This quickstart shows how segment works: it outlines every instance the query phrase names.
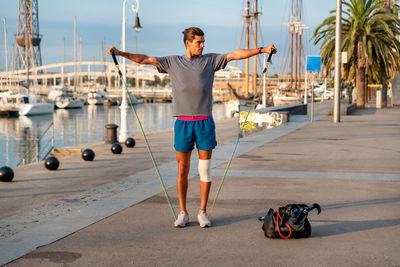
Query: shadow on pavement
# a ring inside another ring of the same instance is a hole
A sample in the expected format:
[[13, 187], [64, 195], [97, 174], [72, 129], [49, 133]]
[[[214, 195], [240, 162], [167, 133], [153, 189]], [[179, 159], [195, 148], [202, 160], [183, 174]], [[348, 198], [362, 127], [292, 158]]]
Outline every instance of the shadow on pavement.
[[328, 223], [328, 225], [324, 225], [316, 226], [312, 227], [312, 238], [339, 235], [348, 233], [359, 232], [369, 230], [395, 226], [400, 225], [400, 217], [395, 219], [370, 220], [362, 221], [350, 221], [328, 220], [312, 220], [311, 223], [316, 222]]
[[400, 197], [395, 197], [391, 198], [386, 198], [369, 200], [359, 201], [355, 202], [339, 203], [321, 206], [323, 210], [326, 209], [334, 209], [351, 207], [360, 206], [374, 205], [381, 204], [386, 204], [391, 203], [400, 202]]

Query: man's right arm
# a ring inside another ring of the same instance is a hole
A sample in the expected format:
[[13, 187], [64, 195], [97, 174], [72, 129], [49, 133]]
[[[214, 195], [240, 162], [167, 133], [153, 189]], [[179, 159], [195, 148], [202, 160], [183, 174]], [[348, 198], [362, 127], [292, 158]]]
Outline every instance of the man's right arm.
[[260, 53], [266, 53], [270, 54], [271, 53], [275, 54], [277, 51], [274, 45], [270, 45], [267, 47], [260, 48], [254, 49], [239, 49], [235, 51], [231, 52], [227, 54], [227, 62], [229, 62], [233, 60], [239, 60], [248, 58], [256, 55]]
[[113, 50], [116, 56], [121, 56], [134, 62], [140, 64], [144, 64], [156, 66], [158, 69], [159, 65], [155, 57], [150, 57], [144, 54], [133, 54], [126, 52], [121, 51], [112, 46], [107, 53], [111, 55]]

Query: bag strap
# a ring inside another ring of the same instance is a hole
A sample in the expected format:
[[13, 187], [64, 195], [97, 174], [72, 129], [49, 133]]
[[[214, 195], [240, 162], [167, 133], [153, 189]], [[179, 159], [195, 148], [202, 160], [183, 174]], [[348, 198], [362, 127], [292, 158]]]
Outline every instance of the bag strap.
[[289, 229], [289, 235], [287, 236], [286, 237], [281, 234], [279, 226], [279, 217], [282, 220], [281, 216], [279, 212], [277, 212], [276, 220], [278, 232], [280, 236], [284, 239], [288, 239], [291, 235], [292, 231], [290, 226], [286, 221], [285, 223]]
[[272, 216], [272, 215], [274, 211], [271, 207], [267, 213], [267, 215], [259, 217], [258, 220], [260, 221], [264, 221], [265, 217], [268, 215]]

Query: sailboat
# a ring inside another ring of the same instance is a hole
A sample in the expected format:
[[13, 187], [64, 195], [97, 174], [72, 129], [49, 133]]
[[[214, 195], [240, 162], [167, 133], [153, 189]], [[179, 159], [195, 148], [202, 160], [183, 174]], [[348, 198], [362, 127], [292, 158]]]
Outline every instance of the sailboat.
[[[250, 73], [249, 66], [250, 62], [249, 58], [245, 59], [245, 79], [243, 84], [244, 90], [243, 94], [239, 94], [239, 92], [232, 88], [232, 87], [228, 82], [227, 86], [235, 96], [236, 100], [231, 100], [225, 103], [226, 110], [227, 116], [237, 116], [241, 105], [242, 106], [250, 105], [250, 104], [255, 96], [256, 104], [262, 95], [259, 91], [256, 96], [254, 95], [256, 90], [257, 84], [257, 56], [252, 57], [254, 61], [253, 70], [252, 81], [250, 84]], [[258, 0], [254, 0], [252, 4], [247, 0], [246, 3], [246, 7], [244, 8], [245, 28], [246, 35], [245, 42], [245, 49], [251, 49], [250, 45], [251, 39], [250, 33], [253, 32], [253, 48], [256, 48], [260, 46], [258, 42], [258, 30], [259, 22], [258, 17], [261, 13], [258, 7]], [[242, 39], [241, 41], [240, 47], [242, 44]], [[253, 31], [250, 29], [253, 28]], [[253, 9], [251, 12], [251, 8]], [[252, 91], [253, 93], [249, 92]]]
[[20, 115], [29, 116], [34, 115], [49, 114], [53, 113], [54, 109], [54, 105], [48, 103], [40, 102], [35, 94], [27, 92], [22, 92], [16, 93], [10, 91], [6, 92], [0, 93], [0, 115], [11, 116], [16, 116]]
[[[64, 82], [64, 67], [63, 65], [61, 71], [62, 75], [61, 80], [61, 84], [57, 85], [54, 85], [51, 89], [47, 97], [50, 102], [54, 104], [56, 108], [63, 109], [83, 108], [84, 101], [81, 99], [77, 98], [74, 94], [74, 92], [67, 87]], [[65, 63], [65, 39], [64, 37], [63, 44], [63, 63]]]
[[82, 101], [74, 96], [70, 90], [64, 85], [56, 85], [58, 86], [53, 86], [48, 95], [48, 98], [50, 102], [54, 103], [57, 108], [71, 109], [72, 108], [82, 108], [83, 106], [83, 101]]
[[52, 114], [54, 110], [54, 105], [50, 103], [42, 102], [40, 102], [39, 98], [34, 94], [30, 92], [28, 88], [25, 92], [20, 91], [20, 93], [10, 95], [12, 99], [13, 97], [18, 105], [19, 111], [19, 115], [28, 116], [37, 115], [48, 114]]

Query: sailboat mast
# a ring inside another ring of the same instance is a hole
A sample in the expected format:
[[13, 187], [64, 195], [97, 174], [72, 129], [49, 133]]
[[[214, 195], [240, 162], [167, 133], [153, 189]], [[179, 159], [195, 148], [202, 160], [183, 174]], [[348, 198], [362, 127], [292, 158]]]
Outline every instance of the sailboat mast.
[[298, 73], [299, 77], [298, 75], [298, 88], [302, 87], [301, 86], [301, 73], [302, 67], [301, 69], [302, 61], [302, 30], [300, 26], [299, 31], [299, 49], [298, 54], [299, 52], [299, 58]]
[[[246, 12], [245, 16], [246, 22], [246, 49], [249, 49], [250, 43], [250, 35], [249, 31], [250, 23], [250, 2], [249, 0], [245, 1], [247, 2], [245, 12]], [[249, 58], [247, 58], [245, 62], [245, 82], [244, 95], [247, 96], [248, 96], [249, 92]]]
[[78, 44], [77, 37], [77, 20], [75, 15], [74, 19], [73, 30], [73, 51], [74, 69], [74, 91], [76, 91], [77, 85], [77, 42]]
[[299, 49], [298, 54], [299, 52], [299, 57], [298, 74], [299, 74], [298, 81], [298, 88], [302, 87], [301, 86], [301, 74], [302, 66], [301, 68], [302, 62], [301, 64], [302, 52], [302, 31], [303, 27], [302, 20], [302, 0], [298, 0], [300, 1], [299, 8], [298, 13], [299, 11], [299, 27], [298, 31], [299, 39]]
[[66, 55], [66, 51], [65, 36], [63, 39], [63, 63], [61, 69], [62, 74], [61, 77], [62, 75], [61, 85], [64, 86], [64, 65], [66, 58], [65, 60]]
[[298, 14], [299, 10], [299, 3], [300, 2], [296, 1], [296, 8], [295, 13], [296, 11], [295, 18], [295, 62], [295, 68], [294, 85], [294, 89], [297, 89], [298, 74], [299, 58], [299, 18]]
[[30, 39], [29, 32], [30, 28], [29, 19], [29, 14], [30, 12], [28, 1], [24, 1], [24, 9], [25, 13], [24, 18], [25, 30], [24, 34], [25, 42], [25, 59], [26, 65], [25, 63], [26, 70], [26, 72], [27, 88], [29, 92], [29, 63], [30, 65], [29, 58], [30, 44]]
[[293, 40], [294, 28], [293, 17], [294, 5], [293, 0], [291, 2], [291, 8], [290, 23], [289, 27], [290, 33], [290, 64], [289, 68], [290, 68], [289, 72], [290, 76], [290, 88], [293, 88]]
[[[258, 46], [258, 23], [258, 0], [255, 0], [254, 3], [255, 3], [254, 16], [254, 48], [257, 48]], [[253, 78], [252, 82], [253, 86], [253, 90], [254, 92], [257, 86], [257, 56], [254, 56], [253, 74]]]
[[7, 74], [7, 83], [8, 89], [10, 86], [10, 79], [8, 73], [8, 48], [7, 44], [8, 42], [7, 31], [6, 18], [3, 18], [4, 28], [4, 33], [5, 51], [5, 71]]
[[9, 71], [8, 70], [8, 56], [7, 51], [8, 53], [7, 48], [7, 33], [6, 18], [3, 18], [4, 30], [4, 35], [5, 51], [5, 72]]
[[295, 85], [294, 89], [297, 89], [298, 77], [298, 51], [299, 47], [298, 42], [299, 44], [298, 25], [298, 18], [296, 13], [295, 24]]

